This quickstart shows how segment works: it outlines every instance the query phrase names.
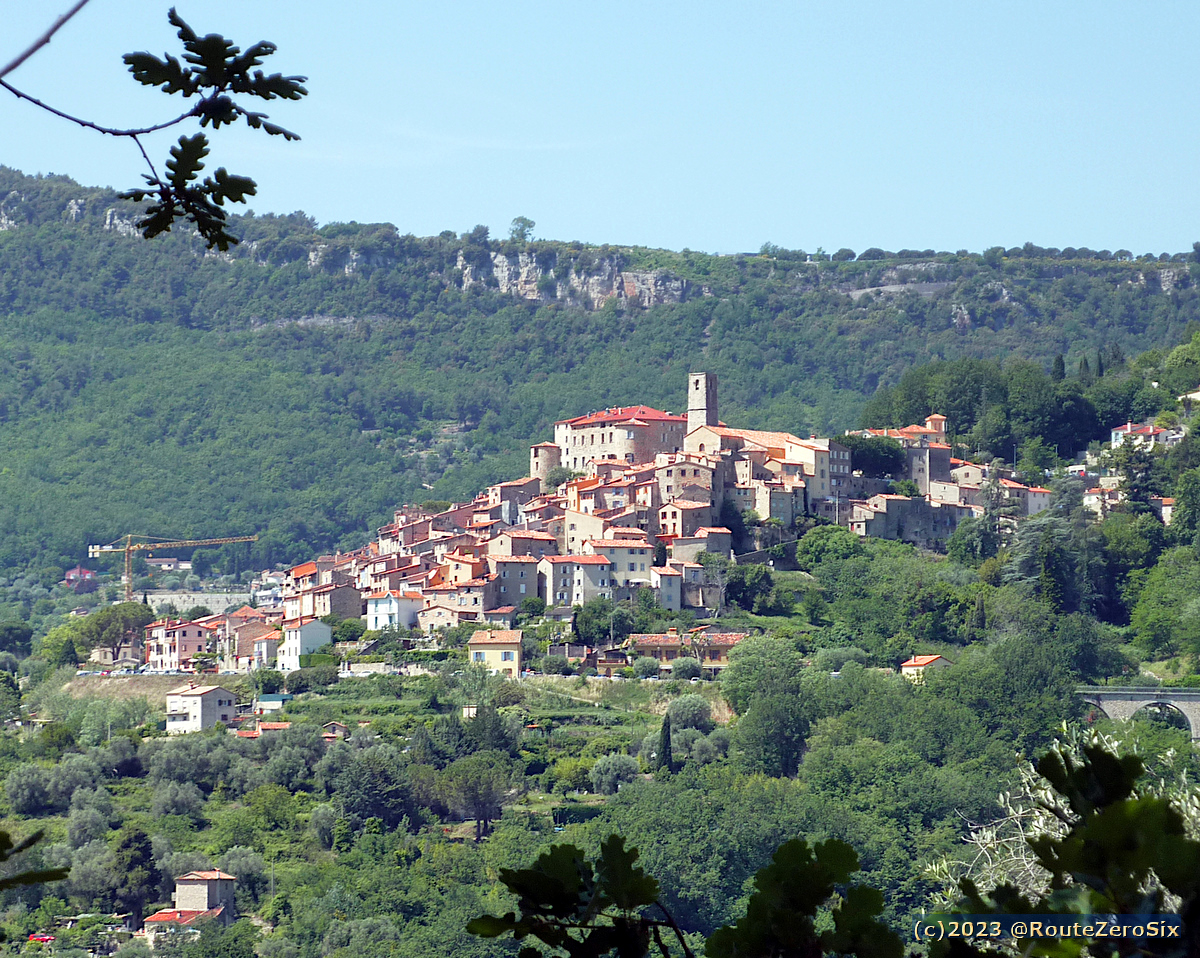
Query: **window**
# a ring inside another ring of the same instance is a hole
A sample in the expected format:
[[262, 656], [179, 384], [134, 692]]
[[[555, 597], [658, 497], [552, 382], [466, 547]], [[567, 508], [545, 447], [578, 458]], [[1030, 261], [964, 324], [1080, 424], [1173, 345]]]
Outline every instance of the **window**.
[[636, 563], [630, 562], [628, 565], [628, 571], [632, 572], [636, 571]]
[[507, 662], [514, 661], [514, 651], [501, 651], [501, 660]]
[[521, 585], [520, 583], [520, 593], [525, 595], [526, 591], [526, 586], [523, 582]]
[[472, 654], [472, 662], [485, 662], [485, 653], [481, 651], [474, 651]]
[[502, 585], [500, 587], [500, 593], [506, 593], [506, 586]]

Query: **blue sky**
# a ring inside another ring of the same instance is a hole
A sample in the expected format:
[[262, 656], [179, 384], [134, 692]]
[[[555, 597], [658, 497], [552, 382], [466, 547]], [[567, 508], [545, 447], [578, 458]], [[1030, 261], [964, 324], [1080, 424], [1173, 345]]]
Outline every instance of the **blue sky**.
[[[1183, 251], [1200, 237], [1200, 128], [1194, 110], [1200, 6], [1193, 3], [894, 3], [528, 2], [521, 4], [178, 0], [179, 13], [200, 32], [222, 32], [243, 45], [264, 38], [279, 44], [272, 69], [309, 75], [309, 99], [265, 109], [305, 138], [297, 145], [243, 132], [219, 138], [212, 160], [259, 181], [258, 212], [305, 210], [319, 220], [389, 221], [418, 236], [486, 224], [498, 236], [518, 214], [533, 218], [537, 237], [722, 252], [757, 250], [765, 240], [791, 248], [981, 249], [994, 245], [1084, 246], [1145, 252]], [[164, 3], [136, 0], [95, 0], [8, 81], [65, 110], [116, 126], [168, 118], [180, 102], [135, 85], [119, 60], [127, 50], [178, 51]], [[0, 92], [0, 163], [31, 173], [62, 172], [84, 183], [126, 188], [139, 183], [140, 161], [132, 145], [76, 129]], [[68, 0], [1, 0], [0, 62], [6, 62], [68, 6]], [[173, 137], [160, 135], [151, 156], [163, 157]]]

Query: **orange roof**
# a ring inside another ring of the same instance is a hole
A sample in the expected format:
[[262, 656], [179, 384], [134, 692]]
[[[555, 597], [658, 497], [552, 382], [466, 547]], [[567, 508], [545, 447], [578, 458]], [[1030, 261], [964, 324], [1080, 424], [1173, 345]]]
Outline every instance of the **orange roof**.
[[686, 423], [687, 417], [683, 415], [675, 415], [643, 405], [628, 407], [615, 407], [556, 423], [575, 427], [613, 423], [630, 419], [677, 422]]
[[547, 541], [557, 541], [555, 537], [547, 533], [528, 530], [510, 529], [497, 534], [497, 538], [504, 535], [517, 539], [533, 539]]
[[317, 573], [317, 566], [314, 560], [297, 566], [290, 571], [293, 578], [303, 577]]
[[224, 872], [218, 869], [214, 870], [200, 870], [189, 872], [181, 876], [177, 876], [176, 881], [199, 880], [236, 880], [236, 876]]
[[719, 435], [741, 438], [765, 447], [786, 447], [789, 443], [796, 444], [803, 444], [802, 440], [790, 433], [743, 429], [738, 429], [720, 426], [711, 427]]
[[596, 539], [589, 540], [593, 547], [610, 548], [649, 548], [649, 543], [645, 540], [617, 540]]
[[291, 722], [258, 722], [258, 728], [260, 731], [269, 730], [280, 730], [290, 728]]
[[944, 658], [939, 655], [915, 655], [908, 660], [901, 663], [901, 668], [908, 667], [925, 667], [936, 660]]
[[[628, 638], [630, 643], [636, 646], [672, 645], [690, 645], [695, 644], [693, 637], [669, 633], [658, 634], [631, 634]], [[716, 633], [706, 635], [701, 637], [706, 644], [733, 646], [746, 637], [746, 633]]]
[[523, 634], [522, 630], [479, 630], [474, 633], [467, 645], [505, 644], [520, 644]]
[[537, 557], [525, 555], [516, 555], [512, 556], [506, 555], [493, 555], [489, 557], [499, 564], [504, 563], [535, 563], [539, 561]]
[[159, 923], [188, 925], [201, 918], [219, 916], [225, 907], [221, 905], [213, 909], [205, 910], [177, 910], [173, 909], [160, 911], [144, 919], [144, 924]]

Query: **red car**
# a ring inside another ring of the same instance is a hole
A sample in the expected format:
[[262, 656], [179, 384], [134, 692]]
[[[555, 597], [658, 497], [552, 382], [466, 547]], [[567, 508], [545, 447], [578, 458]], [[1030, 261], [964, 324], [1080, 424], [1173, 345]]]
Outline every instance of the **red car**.
[[48, 943], [56, 940], [54, 936], [40, 933], [29, 934], [28, 940], [32, 942]]

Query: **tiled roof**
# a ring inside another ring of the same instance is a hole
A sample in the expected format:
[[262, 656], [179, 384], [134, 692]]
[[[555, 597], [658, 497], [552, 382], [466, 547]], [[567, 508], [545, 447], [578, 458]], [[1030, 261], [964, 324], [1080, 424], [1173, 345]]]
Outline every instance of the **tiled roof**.
[[687, 417], [683, 415], [675, 415], [643, 405], [628, 407], [615, 407], [567, 420], [560, 421], [555, 425], [568, 425], [575, 427], [604, 424], [612, 424], [632, 418], [648, 421], [658, 421], [686, 423]]
[[228, 613], [229, 617], [246, 618], [263, 618], [264, 614], [259, 610], [248, 605], [244, 605], [232, 613]]
[[224, 911], [224, 906], [220, 905], [213, 909], [205, 910], [181, 910], [173, 909], [159, 911], [144, 919], [144, 924], [174, 924], [189, 925], [199, 919], [219, 916]]
[[236, 876], [218, 870], [200, 870], [189, 872], [183, 875], [176, 877], [176, 881], [199, 880], [209, 881], [210, 880], [236, 880]]
[[317, 573], [317, 566], [315, 562], [311, 561], [294, 567], [291, 571], [293, 578], [298, 578]]
[[474, 633], [469, 641], [468, 645], [509, 644], [520, 643], [523, 635], [522, 630], [479, 630]]
[[532, 539], [546, 541], [557, 541], [554, 536], [543, 532], [528, 530], [510, 529], [498, 534], [497, 538], [505, 535], [515, 539]]
[[718, 426], [712, 428], [718, 435], [741, 438], [765, 447], [784, 447], [789, 444], [802, 444], [802, 440], [790, 433], [743, 429]]
[[696, 642], [691, 637], [679, 634], [663, 633], [661, 634], [632, 634], [628, 637], [630, 643], [637, 646], [678, 645], [687, 645], [700, 644], [733, 646], [746, 637], [745, 633], [712, 633], [699, 637], [703, 642]]
[[203, 695], [219, 690], [224, 691], [228, 691], [219, 686], [204, 686], [184, 685], [171, 690], [166, 693], [168, 695]]
[[923, 667], [928, 665], [934, 661], [943, 658], [939, 655], [915, 655], [908, 660], [901, 663], [901, 667]]
[[589, 541], [593, 547], [606, 548], [649, 548], [648, 542], [644, 540], [618, 540], [594, 539]]
[[711, 504], [690, 500], [678, 499], [667, 503], [661, 507], [662, 509], [674, 507], [685, 510], [696, 509], [706, 509], [711, 508]]

